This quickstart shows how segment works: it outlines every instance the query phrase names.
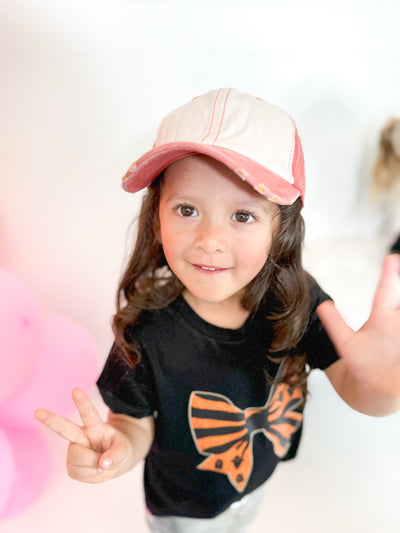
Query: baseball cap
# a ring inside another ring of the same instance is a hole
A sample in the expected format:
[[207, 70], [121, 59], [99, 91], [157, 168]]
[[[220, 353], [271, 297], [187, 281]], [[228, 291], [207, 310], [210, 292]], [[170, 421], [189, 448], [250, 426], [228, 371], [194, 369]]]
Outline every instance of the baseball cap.
[[290, 205], [300, 197], [304, 203], [305, 180], [303, 152], [295, 123], [288, 113], [264, 100], [244, 93], [232, 88], [223, 88], [208, 92], [195, 98], [169, 113], [161, 122], [153, 148], [132, 164], [123, 178], [123, 188], [129, 192], [136, 192], [150, 185], [159, 174], [171, 163], [188, 155], [201, 154], [209, 156], [219, 161], [229, 168], [261, 194], [273, 202], [282, 205]]

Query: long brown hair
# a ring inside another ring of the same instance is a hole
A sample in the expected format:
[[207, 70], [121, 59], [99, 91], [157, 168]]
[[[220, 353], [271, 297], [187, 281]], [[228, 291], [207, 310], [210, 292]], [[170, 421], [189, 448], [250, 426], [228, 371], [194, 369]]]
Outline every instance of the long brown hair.
[[[274, 233], [269, 257], [258, 275], [248, 284], [242, 299], [242, 306], [251, 313], [256, 310], [263, 299], [268, 298], [271, 302], [271, 313], [265, 318], [273, 322], [274, 338], [267, 355], [277, 361], [287, 356], [288, 362], [283, 380], [293, 385], [301, 385], [305, 391], [307, 374], [304, 355], [297, 352], [296, 346], [303, 335], [307, 325], [310, 311], [309, 296], [309, 279], [302, 267], [301, 260], [302, 245], [304, 237], [304, 223], [301, 214], [302, 203], [299, 198], [292, 206], [280, 206], [280, 220]], [[140, 361], [140, 349], [129, 337], [129, 331], [137, 322], [142, 311], [161, 309], [173, 301], [185, 288], [168, 267], [161, 244], [156, 235], [155, 224], [158, 219], [158, 210], [160, 199], [160, 177], [148, 188], [143, 200], [138, 220], [136, 243], [118, 287], [116, 302], [117, 311], [113, 318], [113, 328], [116, 342], [127, 360], [134, 366]], [[268, 380], [273, 379], [267, 375]]]

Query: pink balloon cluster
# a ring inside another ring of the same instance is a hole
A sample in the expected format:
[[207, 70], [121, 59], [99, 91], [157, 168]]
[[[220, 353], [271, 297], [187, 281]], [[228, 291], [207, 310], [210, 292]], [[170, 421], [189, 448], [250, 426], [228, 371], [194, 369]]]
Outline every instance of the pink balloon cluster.
[[37, 499], [47, 482], [51, 473], [49, 445], [39, 423], [32, 417], [36, 407], [44, 407], [67, 417], [74, 409], [70, 392], [77, 385], [88, 391], [94, 386], [99, 369], [99, 359], [94, 341], [85, 329], [77, 323], [63, 316], [43, 314], [35, 298], [20, 280], [7, 271], [0, 269], [0, 520], [19, 514]]

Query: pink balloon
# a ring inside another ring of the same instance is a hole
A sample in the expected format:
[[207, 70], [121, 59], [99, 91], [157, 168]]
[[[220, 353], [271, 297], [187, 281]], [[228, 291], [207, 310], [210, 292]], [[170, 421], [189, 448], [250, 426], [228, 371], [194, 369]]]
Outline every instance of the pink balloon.
[[96, 346], [91, 336], [81, 325], [66, 317], [57, 315], [46, 315], [43, 321], [43, 332], [36, 364], [27, 382], [4, 402], [0, 406], [0, 420], [9, 424], [31, 425], [38, 423], [33, 417], [34, 410], [39, 407], [43, 407], [67, 417], [75, 408], [71, 397], [71, 391], [74, 387], [79, 386], [89, 393], [93, 389], [99, 373], [99, 360]]
[[23, 284], [12, 274], [0, 268], [0, 401], [5, 398], [23, 383], [30, 373], [36, 359], [40, 336], [41, 315], [38, 304], [33, 296]]
[[11, 490], [16, 476], [15, 469], [14, 455], [10, 441], [5, 432], [0, 429], [0, 516], [10, 497]]
[[14, 479], [9, 496], [5, 505], [0, 513], [0, 520], [19, 514], [32, 504], [41, 494], [49, 479], [51, 471], [51, 452], [44, 436], [38, 429], [32, 428], [13, 428], [7, 430], [7, 435], [11, 444], [15, 460], [16, 475]]

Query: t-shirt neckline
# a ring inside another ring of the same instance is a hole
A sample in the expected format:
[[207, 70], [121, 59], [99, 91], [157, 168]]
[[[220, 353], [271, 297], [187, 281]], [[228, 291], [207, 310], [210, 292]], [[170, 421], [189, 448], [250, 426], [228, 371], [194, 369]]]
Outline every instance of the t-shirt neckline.
[[240, 341], [246, 339], [247, 333], [249, 326], [252, 321], [252, 316], [250, 315], [243, 325], [237, 329], [233, 329], [217, 326], [208, 322], [198, 315], [189, 305], [181, 294], [171, 305], [174, 310], [188, 323], [201, 334], [219, 341], [225, 341], [229, 342]]

